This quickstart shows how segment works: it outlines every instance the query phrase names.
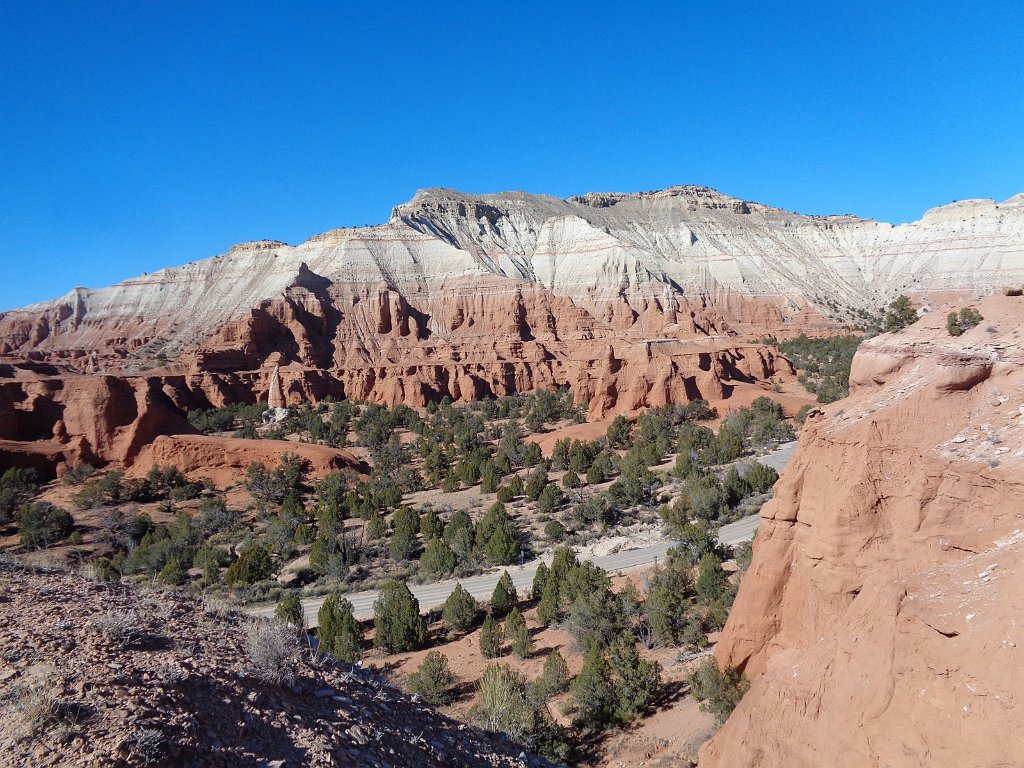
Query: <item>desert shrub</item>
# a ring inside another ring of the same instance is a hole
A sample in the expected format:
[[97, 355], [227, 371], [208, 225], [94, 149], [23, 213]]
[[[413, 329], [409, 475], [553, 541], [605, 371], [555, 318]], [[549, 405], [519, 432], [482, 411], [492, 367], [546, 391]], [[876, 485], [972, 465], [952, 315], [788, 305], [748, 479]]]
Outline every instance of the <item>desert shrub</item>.
[[341, 661], [353, 664], [359, 660], [361, 653], [361, 630], [354, 616], [353, 607], [350, 601], [333, 594], [326, 597], [318, 613], [317, 637], [320, 650]]
[[237, 559], [229, 565], [225, 578], [226, 582], [229, 586], [246, 586], [269, 578], [274, 573], [274, 567], [268, 550], [260, 544], [254, 544], [243, 551]]
[[419, 603], [413, 595], [406, 584], [390, 579], [380, 589], [378, 598], [374, 605], [375, 645], [390, 653], [414, 650], [422, 646], [426, 639], [426, 627], [419, 610]]
[[518, 599], [518, 594], [511, 577], [507, 571], [503, 571], [492, 593], [490, 604], [490, 609], [491, 613], [500, 618], [506, 615], [515, 606]]
[[182, 586], [188, 579], [187, 569], [178, 556], [169, 557], [158, 575], [158, 579], [165, 584], [173, 586]]
[[131, 764], [149, 766], [166, 765], [171, 751], [171, 745], [169, 739], [163, 732], [156, 728], [136, 727], [129, 737], [126, 744]]
[[420, 559], [420, 570], [423, 575], [433, 578], [443, 578], [452, 574], [457, 564], [457, 559], [455, 554], [443, 538], [437, 537], [429, 541]]
[[263, 620], [254, 620], [245, 628], [244, 635], [245, 648], [248, 661], [246, 668], [247, 674], [264, 683], [275, 685], [291, 684], [295, 680], [298, 657], [298, 647], [295, 633], [287, 627], [280, 624]]
[[195, 519], [197, 523], [208, 536], [229, 529], [237, 522], [237, 513], [228, 509], [225, 500], [219, 497], [212, 497], [201, 500], [199, 511]]
[[965, 307], [960, 310], [958, 315], [955, 311], [948, 314], [947, 321], [947, 331], [952, 336], [960, 336], [966, 331], [976, 326], [984, 319], [978, 310], [972, 307]]
[[567, 690], [569, 686], [570, 674], [567, 662], [556, 649], [550, 653], [545, 660], [541, 675], [534, 683], [532, 687], [535, 697], [540, 701], [545, 701], [554, 696]]
[[140, 615], [135, 610], [119, 610], [113, 609], [91, 619], [92, 624], [96, 629], [115, 643], [122, 646], [128, 646], [138, 641], [145, 633]]
[[20, 507], [31, 499], [38, 490], [37, 476], [34, 469], [9, 468], [0, 475], [0, 524], [4, 524], [11, 519]]
[[702, 701], [701, 709], [714, 714], [720, 722], [724, 722], [732, 712], [749, 688], [749, 683], [742, 674], [731, 668], [721, 671], [713, 657], [709, 657], [690, 675], [691, 691], [694, 697]]
[[456, 584], [455, 588], [446, 600], [442, 609], [442, 620], [450, 632], [465, 632], [475, 627], [480, 612], [477, 602], [461, 584]]
[[82, 572], [83, 576], [91, 581], [105, 583], [116, 582], [120, 580], [121, 574], [114, 566], [110, 559], [105, 557], [98, 557], [85, 562], [82, 567]]
[[446, 656], [437, 651], [431, 651], [425, 657], [417, 672], [410, 675], [408, 683], [410, 691], [419, 696], [426, 702], [434, 706], [440, 706], [448, 703], [451, 699], [451, 690], [458, 679], [451, 670]]
[[291, 494], [299, 495], [306, 489], [304, 485], [308, 462], [295, 454], [286, 453], [282, 455], [277, 466], [272, 470], [268, 470], [266, 466], [257, 462], [251, 463], [246, 472], [247, 477], [246, 486], [254, 497], [265, 502], [280, 504]]
[[480, 694], [478, 702], [473, 711], [473, 719], [486, 730], [502, 732], [520, 741], [535, 728], [536, 713], [529, 700], [526, 678], [520, 673], [503, 664], [491, 664], [486, 669], [480, 681]]
[[546, 537], [552, 541], [557, 542], [561, 541], [566, 536], [566, 529], [564, 525], [557, 520], [549, 520], [544, 527], [544, 533]]
[[8, 721], [15, 736], [19, 738], [30, 738], [60, 724], [64, 718], [66, 706], [47, 685], [41, 684], [32, 685], [21, 683], [13, 685], [6, 693]]
[[282, 623], [290, 625], [300, 629], [304, 627], [305, 623], [304, 611], [298, 594], [294, 592], [288, 592], [278, 603], [275, 609], [275, 618]]
[[882, 324], [883, 330], [887, 333], [899, 331], [917, 321], [918, 316], [909, 298], [902, 294], [890, 303], [884, 316]]
[[482, 627], [479, 642], [481, 653], [485, 658], [494, 658], [501, 655], [504, 638], [501, 627], [495, 619], [493, 615], [489, 614], [485, 618]]
[[70, 514], [65, 510], [45, 502], [27, 504], [21, 508], [17, 515], [19, 524], [19, 534], [22, 545], [31, 548], [39, 548], [51, 545], [70, 535], [74, 527], [74, 523]]

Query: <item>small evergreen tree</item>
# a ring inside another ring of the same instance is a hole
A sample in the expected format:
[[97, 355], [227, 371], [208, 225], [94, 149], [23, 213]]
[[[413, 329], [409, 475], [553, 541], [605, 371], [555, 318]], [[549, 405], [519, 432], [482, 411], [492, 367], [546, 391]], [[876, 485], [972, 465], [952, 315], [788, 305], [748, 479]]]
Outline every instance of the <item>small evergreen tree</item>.
[[532, 582], [530, 597], [533, 600], [540, 600], [549, 575], [549, 569], [546, 563], [541, 562], [536, 569], [534, 578]]
[[521, 550], [519, 543], [506, 526], [497, 529], [487, 542], [485, 549], [488, 562], [494, 565], [509, 565], [515, 562]]
[[420, 559], [420, 565], [421, 573], [432, 578], [443, 578], [450, 575], [454, 571], [457, 561], [455, 554], [443, 538], [437, 537], [429, 541]]
[[721, 671], [714, 658], [710, 656], [690, 675], [691, 690], [695, 698], [702, 700], [701, 710], [712, 713], [716, 716], [719, 722], [724, 722], [732, 712], [749, 688], [749, 683], [743, 675], [732, 668]]
[[456, 584], [455, 588], [446, 600], [442, 609], [442, 619], [449, 632], [465, 632], [470, 630], [476, 625], [479, 609], [477, 602], [461, 584]]
[[660, 689], [660, 666], [655, 662], [641, 658], [636, 648], [635, 641], [631, 635], [623, 634], [612, 644], [610, 670], [614, 681], [615, 699], [614, 717], [620, 723], [627, 724], [646, 711], [653, 703]]
[[530, 657], [534, 650], [533, 640], [522, 614], [517, 608], [512, 608], [506, 619], [505, 626], [505, 632], [512, 642], [512, 651], [521, 658], [525, 659]]
[[604, 727], [611, 722], [616, 705], [614, 689], [612, 685], [610, 670], [603, 651], [599, 645], [593, 644], [587, 651], [582, 669], [571, 685], [572, 698], [577, 708], [577, 723], [582, 726]]
[[710, 602], [722, 597], [728, 586], [728, 577], [718, 557], [712, 552], [708, 552], [701, 557], [699, 565], [699, 573], [696, 585], [697, 597], [704, 602]]
[[482, 656], [489, 659], [497, 657], [501, 655], [503, 639], [503, 634], [500, 626], [492, 615], [488, 614], [485, 618], [481, 631], [479, 644]]
[[305, 624], [304, 613], [300, 599], [296, 592], [288, 592], [278, 603], [275, 609], [275, 618], [282, 623], [291, 625], [299, 629], [303, 628]]
[[318, 622], [317, 635], [320, 650], [341, 661], [354, 664], [360, 657], [361, 632], [358, 623], [354, 617], [352, 604], [346, 599], [332, 593], [326, 597], [318, 613]]
[[426, 629], [424, 620], [420, 614], [419, 603], [413, 595], [406, 584], [390, 579], [381, 587], [378, 598], [374, 605], [375, 645], [391, 653], [414, 650], [422, 646], [426, 639]]
[[457, 681], [456, 677], [450, 669], [448, 658], [438, 651], [430, 651], [426, 656], [417, 672], [409, 676], [409, 688], [411, 692], [419, 696], [427, 703], [434, 706], [440, 706], [448, 703], [451, 699], [451, 690]]
[[518, 597], [517, 591], [510, 575], [507, 571], [504, 571], [498, 581], [493, 591], [490, 604], [491, 613], [500, 618], [508, 614], [516, 604]]
[[273, 564], [268, 550], [260, 544], [254, 544], [242, 552], [239, 558], [229, 565], [225, 578], [228, 586], [246, 586], [269, 578], [273, 572]]
[[887, 333], [898, 331], [912, 324], [917, 321], [918, 317], [909, 298], [904, 295], [902, 295], [891, 302], [883, 319], [883, 330]]
[[556, 649], [548, 655], [545, 661], [541, 675], [535, 683], [535, 691], [539, 700], [544, 701], [568, 689], [570, 675], [568, 666], [565, 660]]

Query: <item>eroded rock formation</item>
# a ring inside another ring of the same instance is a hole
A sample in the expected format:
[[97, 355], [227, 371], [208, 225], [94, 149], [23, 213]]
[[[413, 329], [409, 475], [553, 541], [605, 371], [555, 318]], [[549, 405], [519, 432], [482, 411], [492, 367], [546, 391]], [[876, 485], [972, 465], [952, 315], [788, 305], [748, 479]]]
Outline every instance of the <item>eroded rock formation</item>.
[[900, 334], [880, 336], [862, 346], [854, 361], [851, 396], [810, 417], [797, 452], [777, 486], [775, 497], [762, 511], [752, 562], [716, 652], [720, 664], [742, 668], [753, 682], [749, 693], [702, 754], [701, 768], [849, 766], [1007, 766], [1019, 763], [1024, 730], [1019, 701], [1024, 683], [1024, 451], [1024, 299], [999, 296], [979, 303], [984, 322], [957, 339], [946, 333], [944, 316], [929, 316]]
[[0, 361], [16, 372], [0, 378], [0, 440], [33, 441], [48, 454], [128, 463], [155, 434], [188, 431], [182, 417], [187, 409], [270, 399], [272, 371], [279, 368], [280, 395], [285, 404], [331, 396], [419, 406], [446, 397], [464, 400], [569, 385], [594, 417], [698, 397], [726, 405], [734, 389], [794, 371], [759, 338], [829, 332], [878, 308], [900, 291], [933, 297], [989, 291], [1008, 282], [1024, 282], [1024, 196], [1004, 202], [969, 201], [929, 211], [918, 223], [897, 226], [850, 217], [808, 217], [733, 198], [703, 187], [678, 187], [653, 193], [587, 195], [566, 200], [518, 193], [477, 196], [432, 189], [395, 208], [386, 225], [329, 231], [294, 247], [273, 240], [239, 244], [220, 256], [160, 271], [99, 290], [76, 288], [62, 298], [0, 314]]

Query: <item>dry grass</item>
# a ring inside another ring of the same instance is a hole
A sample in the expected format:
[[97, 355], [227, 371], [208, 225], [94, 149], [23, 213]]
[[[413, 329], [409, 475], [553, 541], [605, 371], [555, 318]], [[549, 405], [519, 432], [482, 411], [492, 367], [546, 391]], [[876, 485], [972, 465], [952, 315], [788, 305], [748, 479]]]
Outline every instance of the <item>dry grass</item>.
[[144, 635], [140, 615], [135, 611], [127, 611], [111, 610], [93, 619], [92, 623], [100, 631], [116, 643], [126, 646], [138, 641]]
[[7, 709], [11, 718], [7, 725], [14, 731], [13, 735], [18, 739], [30, 738], [48, 729], [52, 729], [61, 724], [65, 708], [63, 703], [52, 692], [47, 686], [41, 684], [33, 685], [22, 684], [14, 688], [9, 695]]
[[298, 644], [294, 630], [275, 622], [263, 620], [254, 620], [245, 629], [245, 645], [249, 662], [245, 670], [249, 675], [263, 682], [276, 685], [288, 685], [295, 681], [298, 656]]

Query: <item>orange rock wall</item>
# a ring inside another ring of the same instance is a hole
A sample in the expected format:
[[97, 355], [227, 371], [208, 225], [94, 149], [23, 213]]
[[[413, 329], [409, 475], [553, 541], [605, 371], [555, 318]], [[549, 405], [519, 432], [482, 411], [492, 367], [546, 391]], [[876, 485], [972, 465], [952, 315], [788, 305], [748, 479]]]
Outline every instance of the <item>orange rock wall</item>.
[[810, 418], [797, 452], [776, 487], [775, 498], [764, 507], [751, 564], [716, 652], [720, 664], [742, 668], [753, 684], [734, 714], [702, 752], [700, 766], [739, 768], [743, 766], [989, 766], [1017, 764], [1024, 733], [1018, 698], [1024, 681], [1024, 578], [1024, 475], [1020, 447], [1024, 433], [1024, 301], [994, 296], [979, 305], [986, 321], [957, 339], [946, 334], [944, 316], [929, 316], [902, 333], [882, 336], [864, 345], [854, 360], [851, 397]]

